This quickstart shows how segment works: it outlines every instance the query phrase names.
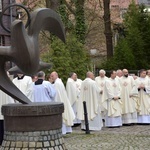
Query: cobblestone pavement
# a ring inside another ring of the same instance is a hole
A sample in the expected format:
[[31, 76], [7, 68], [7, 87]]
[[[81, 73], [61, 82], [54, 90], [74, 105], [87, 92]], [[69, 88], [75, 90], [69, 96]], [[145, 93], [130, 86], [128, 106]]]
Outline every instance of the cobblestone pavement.
[[[103, 127], [101, 131], [91, 131], [91, 133], [89, 134], [85, 134], [85, 131], [81, 131], [80, 128], [81, 127], [74, 127], [73, 129], [73, 133], [62, 136], [64, 137], [65, 145], [67, 148], [67, 150], [150, 150], [150, 125], [135, 125], [133, 126], [125, 126], [118, 128], [107, 128]], [[1, 150], [1, 146], [0, 148]]]
[[107, 128], [103, 127], [101, 131], [95, 132], [97, 131], [91, 131], [91, 133], [89, 134], [85, 134], [85, 131], [81, 131], [80, 128], [81, 127], [74, 127], [73, 129], [73, 133], [71, 134], [64, 135], [65, 144], [68, 150], [150, 150], [150, 125], [135, 125], [133, 126], [125, 126], [118, 128]]

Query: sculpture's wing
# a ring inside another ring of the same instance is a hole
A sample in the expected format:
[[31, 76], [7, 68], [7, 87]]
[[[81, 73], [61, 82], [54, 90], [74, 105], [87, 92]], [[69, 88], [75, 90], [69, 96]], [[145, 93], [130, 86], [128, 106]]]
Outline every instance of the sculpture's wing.
[[58, 37], [64, 42], [65, 42], [65, 33], [61, 19], [59, 15], [54, 11], [50, 9], [46, 8], [41, 8], [39, 9], [38, 9], [31, 14], [31, 20], [30, 25], [28, 29], [28, 33], [30, 36], [34, 36], [34, 37], [38, 38], [38, 35], [41, 30], [47, 30], [51, 33], [52, 33]]
[[37, 45], [38, 45], [38, 41], [35, 41], [33, 37], [28, 36], [27, 31], [26, 31], [22, 22], [18, 20], [17, 20], [13, 22], [11, 28], [11, 45], [13, 53], [11, 55], [12, 60], [21, 70], [27, 74], [33, 74], [37, 72], [39, 65], [39, 53]]

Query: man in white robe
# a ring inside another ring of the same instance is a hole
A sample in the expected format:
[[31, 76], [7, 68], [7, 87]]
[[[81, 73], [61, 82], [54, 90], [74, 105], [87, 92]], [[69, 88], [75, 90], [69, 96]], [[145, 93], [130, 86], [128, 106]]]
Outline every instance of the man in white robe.
[[135, 84], [135, 79], [134, 81], [133, 77], [128, 75], [128, 71], [127, 69], [123, 69], [123, 76], [119, 78], [120, 85], [122, 90], [121, 89], [121, 93], [122, 107], [123, 105], [122, 110], [122, 123], [125, 125], [132, 125], [132, 123], [137, 123], [137, 101], [138, 91]]
[[[77, 77], [76, 73], [72, 72], [71, 74], [70, 72], [70, 76], [67, 81], [66, 86], [66, 90], [68, 98], [73, 109], [75, 115], [76, 117], [77, 111], [77, 103], [79, 96], [80, 91], [79, 88], [77, 81]], [[81, 121], [79, 119], [75, 118], [74, 121], [74, 125], [77, 124], [81, 124]]]
[[28, 99], [32, 101], [32, 103], [34, 98], [33, 95], [33, 87], [32, 78], [28, 76], [21, 74], [17, 74], [17, 77], [12, 80], [12, 81], [16, 86], [24, 95], [28, 97]]
[[0, 146], [2, 144], [4, 132], [4, 128], [3, 121], [4, 119], [2, 113], [1, 115], [1, 111], [2, 105], [8, 104], [9, 96], [2, 91], [0, 89]]
[[103, 125], [101, 116], [100, 105], [100, 89], [97, 85], [97, 84], [94, 80], [94, 74], [91, 72], [87, 72], [86, 77], [86, 79], [82, 82], [81, 87], [81, 92], [80, 97], [78, 102], [77, 113], [77, 118], [81, 120], [81, 129], [86, 129], [85, 124], [85, 119], [84, 114], [83, 103], [85, 100], [86, 104], [88, 117], [89, 125], [89, 130], [101, 130], [101, 129]]
[[116, 79], [118, 79], [123, 76], [123, 73], [121, 69], [118, 69], [116, 72]]
[[37, 76], [38, 80], [34, 82], [33, 81], [34, 96], [34, 102], [50, 102], [54, 101], [56, 95], [56, 91], [54, 87], [49, 81], [45, 81], [45, 73], [42, 71], [41, 71], [37, 73]]
[[148, 69], [147, 72], [147, 76], [146, 77], [150, 79], [150, 69]]
[[[100, 95], [101, 93], [101, 98], [103, 98], [102, 94], [103, 96], [103, 94], [105, 82], [105, 81], [109, 78], [104, 75], [106, 74], [105, 70], [101, 69], [99, 72], [99, 76], [96, 77], [95, 80], [97, 84], [100, 88], [101, 90]], [[104, 113], [105, 110], [102, 105], [103, 104], [100, 104], [101, 108], [101, 114], [103, 119], [105, 119], [105, 111]], [[102, 100], [101, 101], [102, 103]]]
[[80, 96], [80, 92], [81, 88], [82, 80], [77, 78], [76, 83], [75, 81], [76, 85], [77, 89], [78, 88], [79, 93], [78, 94], [78, 98]]
[[138, 123], [150, 124], [150, 79], [146, 77], [146, 70], [142, 69], [139, 73], [140, 73], [140, 77], [134, 81], [136, 81], [136, 83], [138, 90], [138, 97], [139, 95], [138, 102], [139, 106], [138, 111]]
[[111, 71], [110, 74], [111, 72], [111, 77], [107, 80], [106, 80], [105, 84], [105, 88], [103, 96], [103, 100], [102, 104], [105, 109], [106, 109], [107, 113], [105, 116], [105, 126], [108, 127], [118, 127], [122, 126], [122, 117], [121, 119], [122, 111], [122, 102], [120, 98], [121, 96], [121, 89], [118, 79], [116, 79], [116, 71]]
[[75, 119], [75, 115], [71, 106], [69, 99], [68, 99], [65, 87], [62, 81], [58, 76], [58, 73], [57, 72], [53, 72], [50, 74], [51, 82], [54, 82], [54, 86], [56, 90], [56, 94], [55, 101], [58, 102], [62, 102], [64, 105], [64, 113], [62, 115], [63, 120], [62, 129], [62, 134], [70, 133], [72, 132], [73, 120]]
[[[14, 103], [14, 101], [9, 101], [11, 100], [9, 95], [8, 95], [1, 90], [0, 91], [0, 146], [2, 144], [4, 132], [4, 120], [3, 122], [4, 118], [1, 112], [2, 105], [4, 105], [10, 103]], [[9, 73], [7, 71], [7, 73], [9, 77]]]

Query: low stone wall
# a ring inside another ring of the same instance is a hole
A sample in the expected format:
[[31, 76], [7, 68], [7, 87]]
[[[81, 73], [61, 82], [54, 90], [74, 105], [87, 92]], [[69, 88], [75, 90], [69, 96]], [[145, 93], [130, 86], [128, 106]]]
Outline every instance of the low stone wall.
[[64, 143], [64, 139], [63, 141], [61, 129], [56, 129], [58, 130], [41, 131], [31, 132], [11, 132], [5, 131], [4, 136], [4, 140], [2, 144], [1, 150], [35, 150], [64, 150], [66, 149]]

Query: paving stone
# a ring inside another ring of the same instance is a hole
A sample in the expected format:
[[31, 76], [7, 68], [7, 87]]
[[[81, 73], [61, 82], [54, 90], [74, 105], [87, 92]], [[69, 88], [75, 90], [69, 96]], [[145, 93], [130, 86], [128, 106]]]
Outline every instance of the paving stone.
[[[51, 150], [55, 150], [55, 148], [53, 148], [57, 143], [61, 143], [62, 145], [58, 147], [58, 150], [150, 150], [150, 125], [135, 125], [133, 126], [125, 126], [118, 128], [109, 128], [103, 127], [101, 131], [93, 131], [92, 130], [90, 134], [85, 134], [85, 132], [81, 131], [80, 127], [74, 127], [73, 129], [73, 133], [71, 134], [63, 135], [57, 142], [56, 139], [50, 142], [51, 148], [47, 148], [45, 149]], [[44, 142], [42, 146], [42, 142], [39, 141], [34, 143], [36, 143], [36, 150], [42, 150], [44, 149]], [[29, 146], [28, 150], [30, 150], [32, 150], [35, 145], [32, 147]], [[20, 150], [20, 147], [16, 148], [14, 149], [16, 150]], [[21, 150], [27, 150], [24, 146]], [[10, 144], [13, 145], [13, 141], [11, 141]], [[45, 134], [47, 133], [43, 132], [44, 136], [46, 136]], [[48, 146], [46, 142], [45, 146]], [[0, 148], [0, 150], [3, 150], [3, 148]], [[5, 141], [4, 142], [6, 145]]]
[[84, 150], [149, 150], [150, 144], [150, 125], [145, 126], [143, 125], [136, 125], [132, 126], [127, 126], [129, 127], [124, 126], [119, 128], [109, 128], [103, 127], [101, 131], [91, 131], [91, 134], [86, 135], [84, 131], [81, 131], [80, 127], [75, 127], [73, 128], [73, 132], [72, 134], [68, 134], [63, 136], [66, 148], [69, 150], [79, 150], [77, 149]]

